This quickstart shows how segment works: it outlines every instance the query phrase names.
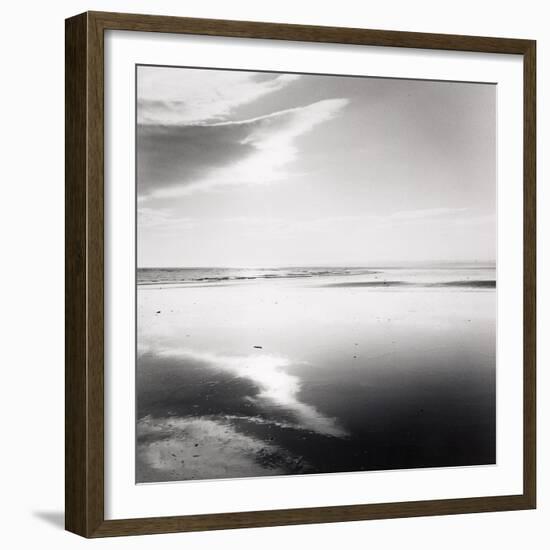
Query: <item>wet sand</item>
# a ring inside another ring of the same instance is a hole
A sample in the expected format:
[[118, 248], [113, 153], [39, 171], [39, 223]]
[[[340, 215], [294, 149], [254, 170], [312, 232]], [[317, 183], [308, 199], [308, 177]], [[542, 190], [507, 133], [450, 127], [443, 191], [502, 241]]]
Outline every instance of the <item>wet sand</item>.
[[314, 279], [261, 280], [173, 286], [149, 285], [138, 287], [137, 438], [137, 482], [164, 481], [487, 464], [495, 463], [495, 320], [496, 292], [489, 282], [423, 281], [412, 280], [412, 285], [382, 285], [379, 281], [328, 276]]
[[384, 280], [382, 281], [356, 281], [333, 283], [328, 283], [321, 286], [346, 288], [357, 287], [397, 287], [420, 288], [469, 288], [473, 289], [492, 288], [496, 288], [496, 281], [482, 280], [458, 281], [452, 281], [436, 283], [416, 283], [400, 281], [390, 281]]

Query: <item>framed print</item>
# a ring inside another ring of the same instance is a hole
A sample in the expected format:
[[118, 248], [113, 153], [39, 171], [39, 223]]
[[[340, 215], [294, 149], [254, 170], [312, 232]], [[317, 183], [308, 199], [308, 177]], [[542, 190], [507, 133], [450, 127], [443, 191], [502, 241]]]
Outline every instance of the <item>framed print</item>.
[[96, 537], [526, 509], [535, 508], [535, 41], [526, 40], [90, 12], [66, 20], [66, 529], [81, 536]]

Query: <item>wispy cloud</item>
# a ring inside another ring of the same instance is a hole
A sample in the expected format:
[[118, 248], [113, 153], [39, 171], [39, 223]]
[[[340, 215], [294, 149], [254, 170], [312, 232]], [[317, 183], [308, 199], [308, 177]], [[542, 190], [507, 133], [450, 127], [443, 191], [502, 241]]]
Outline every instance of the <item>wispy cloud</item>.
[[269, 94], [279, 91], [300, 78], [298, 75], [287, 74], [277, 75], [264, 75], [259, 82], [257, 73], [251, 73], [232, 71], [189, 69], [166, 67], [140, 67], [138, 75], [138, 123], [143, 124], [187, 124], [226, 119], [237, 107], [253, 102]]
[[349, 103], [346, 98], [322, 100], [302, 107], [289, 109], [242, 121], [187, 125], [141, 125], [138, 130], [138, 191], [140, 195], [171, 196], [183, 195], [220, 186], [241, 184], [254, 185], [284, 180], [286, 176], [285, 167], [295, 159], [298, 151], [296, 140], [319, 125], [334, 118]]
[[137, 214], [138, 226], [141, 228], [152, 228], [161, 227], [172, 224], [176, 221], [181, 222], [183, 218], [175, 218], [172, 211], [169, 209], [158, 209], [146, 207], [138, 207]]
[[429, 219], [448, 217], [452, 217], [465, 212], [469, 209], [465, 208], [461, 208], [439, 207], [441, 208], [420, 209], [401, 211], [394, 212], [389, 217], [393, 220], [405, 221]]

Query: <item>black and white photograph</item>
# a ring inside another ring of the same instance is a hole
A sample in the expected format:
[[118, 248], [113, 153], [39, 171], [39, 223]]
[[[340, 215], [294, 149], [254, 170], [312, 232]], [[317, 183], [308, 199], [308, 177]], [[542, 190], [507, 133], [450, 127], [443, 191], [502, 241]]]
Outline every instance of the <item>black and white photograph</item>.
[[136, 483], [143, 483], [487, 465], [496, 464], [496, 182], [496, 86], [490, 83], [418, 80], [360, 76], [281, 73], [192, 67], [140, 65], [136, 66]]

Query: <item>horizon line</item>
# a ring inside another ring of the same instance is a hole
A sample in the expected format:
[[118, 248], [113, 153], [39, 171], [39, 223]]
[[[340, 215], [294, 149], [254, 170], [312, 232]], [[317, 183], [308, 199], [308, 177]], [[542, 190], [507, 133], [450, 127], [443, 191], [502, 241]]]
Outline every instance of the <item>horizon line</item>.
[[158, 265], [136, 266], [137, 269], [272, 269], [295, 268], [318, 268], [322, 267], [363, 268], [404, 267], [416, 266], [437, 267], [453, 266], [476, 267], [496, 267], [496, 260], [473, 260], [471, 261], [439, 261], [435, 262], [429, 261], [386, 262], [360, 263], [324, 263], [302, 264], [285, 264], [237, 265], [224, 264], [208, 265]]

